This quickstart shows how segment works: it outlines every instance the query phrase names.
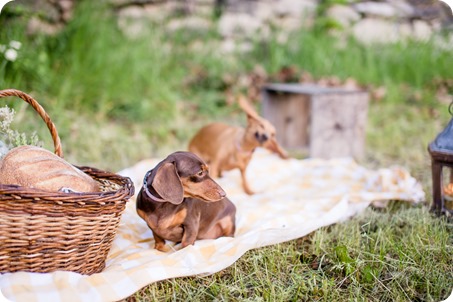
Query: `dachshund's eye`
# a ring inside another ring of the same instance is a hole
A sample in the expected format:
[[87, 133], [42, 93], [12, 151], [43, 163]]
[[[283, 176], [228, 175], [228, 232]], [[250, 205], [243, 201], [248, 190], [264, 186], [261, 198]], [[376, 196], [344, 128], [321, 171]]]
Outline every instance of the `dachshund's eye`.
[[204, 175], [204, 171], [202, 170], [198, 172], [197, 175], [197, 176], [202, 177]]

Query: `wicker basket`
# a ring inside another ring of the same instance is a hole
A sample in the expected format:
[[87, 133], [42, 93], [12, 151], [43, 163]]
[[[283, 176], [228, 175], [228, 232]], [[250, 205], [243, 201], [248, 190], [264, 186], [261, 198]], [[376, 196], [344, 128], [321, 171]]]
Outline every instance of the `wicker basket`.
[[[102, 191], [94, 193], [72, 193], [50, 192], [13, 185], [0, 184], [0, 273], [21, 271], [38, 272], [50, 272], [60, 270], [77, 272], [83, 274], [90, 274], [101, 272], [105, 266], [105, 260], [109, 251], [127, 201], [134, 193], [133, 183], [130, 178], [88, 167], [77, 167], [100, 183]], [[59, 157], [63, 156], [59, 139], [56, 128], [45, 111], [32, 97], [18, 90], [0, 90], [0, 97], [15, 96], [19, 97], [31, 105], [39, 114], [48, 126], [54, 142], [55, 152]]]

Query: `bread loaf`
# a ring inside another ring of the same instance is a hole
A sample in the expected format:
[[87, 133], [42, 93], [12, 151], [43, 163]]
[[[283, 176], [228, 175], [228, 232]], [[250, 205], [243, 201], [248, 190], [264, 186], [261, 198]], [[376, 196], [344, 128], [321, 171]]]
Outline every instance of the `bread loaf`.
[[100, 192], [99, 183], [82, 171], [73, 166], [55, 154], [45, 149], [33, 146], [21, 146], [10, 150], [0, 162], [0, 184], [10, 184], [39, 189], [47, 191], [84, 192]]

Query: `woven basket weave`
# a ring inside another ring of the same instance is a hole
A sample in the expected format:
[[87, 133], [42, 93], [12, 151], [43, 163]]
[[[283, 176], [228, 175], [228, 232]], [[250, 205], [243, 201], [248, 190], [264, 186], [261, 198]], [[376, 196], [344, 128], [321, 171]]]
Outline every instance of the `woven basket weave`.
[[[127, 201], [135, 193], [132, 181], [126, 177], [89, 167], [77, 167], [100, 183], [101, 192], [87, 193], [73, 193], [51, 192], [13, 185], [0, 184], [0, 273], [21, 271], [38, 272], [50, 272], [59, 270], [72, 271], [87, 275], [103, 271], [105, 262]], [[60, 141], [56, 128], [43, 108], [30, 96], [20, 91], [12, 89], [0, 90], [0, 97], [15, 96], [19, 97], [31, 105], [38, 113], [45, 122], [49, 129], [54, 143], [55, 152], [58, 156], [63, 157]]]

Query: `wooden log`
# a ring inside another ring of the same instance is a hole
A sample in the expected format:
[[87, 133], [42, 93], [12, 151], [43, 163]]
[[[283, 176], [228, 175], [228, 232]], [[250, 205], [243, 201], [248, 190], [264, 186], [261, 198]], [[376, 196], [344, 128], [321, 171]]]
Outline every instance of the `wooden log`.
[[309, 133], [302, 129], [308, 129], [309, 125], [309, 99], [305, 95], [276, 93], [269, 96], [263, 103], [263, 116], [271, 122], [276, 127], [278, 140], [285, 148], [292, 149], [299, 149], [308, 147], [309, 141]]
[[262, 89], [263, 103], [262, 112], [264, 117], [275, 125], [277, 132], [277, 138], [280, 144], [289, 150], [302, 151], [307, 150], [310, 157], [317, 157], [327, 159], [337, 157], [352, 157], [359, 159], [363, 158], [365, 145], [365, 131], [369, 98], [368, 92], [357, 90], [348, 90], [340, 88], [328, 88], [316, 85], [298, 84], [267, 84]]

